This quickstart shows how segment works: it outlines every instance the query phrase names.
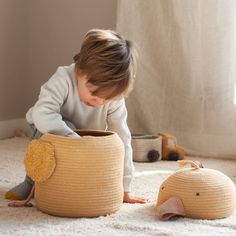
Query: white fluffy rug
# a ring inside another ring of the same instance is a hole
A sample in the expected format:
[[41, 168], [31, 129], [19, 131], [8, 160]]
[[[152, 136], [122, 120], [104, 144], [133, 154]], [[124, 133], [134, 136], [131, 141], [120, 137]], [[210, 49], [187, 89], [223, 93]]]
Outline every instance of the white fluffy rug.
[[[140, 204], [123, 204], [120, 210], [116, 213], [108, 216], [89, 219], [87, 218], [81, 218], [75, 219], [55, 217], [45, 214], [34, 208], [9, 208], [7, 205], [8, 201], [4, 199], [4, 195], [5, 191], [22, 181], [24, 176], [23, 156], [29, 141], [24, 138], [12, 138], [14, 139], [2, 140], [0, 142], [0, 235], [22, 235], [26, 236], [49, 235], [55, 235], [59, 236], [66, 235], [70, 236], [77, 235], [107, 235], [111, 236], [122, 235], [184, 235], [188, 236], [193, 235], [200, 236], [219, 235], [236, 236], [236, 212], [229, 218], [218, 220], [197, 220], [185, 218], [177, 218], [174, 220], [163, 222], [158, 220], [155, 215], [155, 202], [159, 186], [164, 179], [175, 170], [178, 168], [176, 162], [167, 162], [161, 161], [154, 163], [135, 163], [136, 171], [136, 177], [133, 184], [133, 194], [140, 196], [145, 196], [150, 199], [150, 203], [144, 205]], [[221, 171], [229, 176], [236, 182], [236, 161], [197, 158], [202, 162], [205, 167], [216, 169]], [[195, 158], [188, 158], [194, 160]]]

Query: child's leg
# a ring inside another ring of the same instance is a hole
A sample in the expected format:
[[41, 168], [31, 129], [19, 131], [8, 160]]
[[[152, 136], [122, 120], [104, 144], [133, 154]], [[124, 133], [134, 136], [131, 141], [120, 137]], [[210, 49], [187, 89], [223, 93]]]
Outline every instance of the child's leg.
[[[11, 189], [7, 192], [5, 194], [5, 198], [11, 200], [26, 200], [31, 191], [34, 184], [34, 182], [27, 174], [24, 181]], [[35, 139], [39, 139], [42, 135], [35, 127], [34, 125], [30, 125], [31, 129], [30, 139], [32, 140]]]
[[28, 196], [31, 191], [34, 184], [34, 182], [27, 174], [23, 182], [11, 189], [7, 192], [5, 194], [5, 198], [11, 200], [25, 200]]
[[[5, 194], [5, 198], [11, 200], [26, 200], [31, 191], [34, 184], [34, 182], [27, 174], [23, 182], [11, 189], [7, 192]], [[41, 134], [32, 124], [31, 128], [32, 130], [31, 139], [38, 139], [42, 136], [42, 132]], [[65, 123], [73, 130], [75, 130], [76, 129], [74, 125], [70, 122], [65, 120]]]

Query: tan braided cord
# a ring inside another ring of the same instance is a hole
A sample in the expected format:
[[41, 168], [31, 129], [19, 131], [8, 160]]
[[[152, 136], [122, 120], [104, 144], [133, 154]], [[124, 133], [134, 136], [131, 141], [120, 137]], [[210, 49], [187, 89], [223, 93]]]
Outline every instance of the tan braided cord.
[[[161, 205], [165, 201], [174, 196], [180, 198], [184, 206], [184, 210], [187, 217], [193, 218], [208, 219], [213, 219], [224, 218], [229, 216], [233, 213], [236, 206], [236, 191], [235, 186], [233, 182], [230, 178], [220, 171], [206, 168], [201, 168], [201, 163], [196, 161], [195, 162], [186, 160], [179, 161], [179, 163], [182, 168], [178, 170], [171, 175], [164, 181], [160, 187], [158, 196], [157, 201], [157, 206]], [[189, 164], [192, 167], [185, 167]]]
[[76, 131], [82, 136], [79, 138], [72, 138], [48, 134], [43, 135], [41, 139], [42, 141], [51, 143], [54, 147], [56, 163], [56, 167], [51, 177], [43, 182], [36, 182], [35, 187], [35, 194], [36, 206], [42, 211], [46, 213], [59, 216], [74, 217], [92, 217], [110, 214], [119, 210], [123, 201], [123, 175], [124, 147], [123, 143], [117, 134], [112, 132], [89, 130], [80, 130]]

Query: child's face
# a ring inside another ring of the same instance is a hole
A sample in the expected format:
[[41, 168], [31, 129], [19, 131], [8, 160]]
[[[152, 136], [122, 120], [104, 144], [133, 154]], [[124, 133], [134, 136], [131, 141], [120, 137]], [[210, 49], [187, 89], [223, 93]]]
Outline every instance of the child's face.
[[109, 101], [104, 99], [96, 96], [92, 95], [92, 93], [96, 88], [97, 87], [88, 82], [86, 76], [81, 76], [79, 77], [78, 78], [78, 90], [81, 101], [84, 103], [88, 106], [92, 107], [96, 107], [104, 105]]

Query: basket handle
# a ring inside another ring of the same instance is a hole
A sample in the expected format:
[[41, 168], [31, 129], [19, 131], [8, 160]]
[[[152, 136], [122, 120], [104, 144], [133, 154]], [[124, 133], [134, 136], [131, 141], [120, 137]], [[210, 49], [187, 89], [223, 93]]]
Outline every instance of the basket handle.
[[180, 160], [178, 161], [179, 167], [184, 167], [189, 164], [191, 165], [191, 167], [195, 168], [193, 169], [198, 169], [203, 168], [203, 164], [202, 166], [201, 162], [197, 161], [187, 160]]

